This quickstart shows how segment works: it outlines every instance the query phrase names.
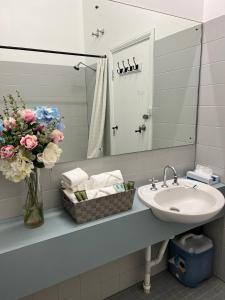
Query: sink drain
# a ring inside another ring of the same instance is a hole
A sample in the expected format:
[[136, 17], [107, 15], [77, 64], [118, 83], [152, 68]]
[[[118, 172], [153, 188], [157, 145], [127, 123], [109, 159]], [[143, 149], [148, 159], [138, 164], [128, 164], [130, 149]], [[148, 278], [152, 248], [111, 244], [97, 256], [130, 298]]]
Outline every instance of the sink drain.
[[171, 212], [172, 211], [179, 212], [181, 211], [179, 209], [174, 207], [170, 207]]

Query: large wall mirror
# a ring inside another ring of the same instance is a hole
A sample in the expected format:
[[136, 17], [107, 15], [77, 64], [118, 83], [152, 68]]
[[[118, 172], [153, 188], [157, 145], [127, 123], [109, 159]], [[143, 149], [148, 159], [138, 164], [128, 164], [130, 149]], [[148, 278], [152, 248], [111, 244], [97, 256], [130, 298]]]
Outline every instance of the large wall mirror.
[[[108, 0], [79, 0], [79, 10], [77, 7], [76, 28], [71, 27], [67, 33], [51, 27], [52, 32], [45, 28], [35, 27], [39, 20], [24, 20], [22, 31], [20, 16], [13, 16], [13, 22], [10, 28], [6, 25], [9, 20], [5, 20], [6, 32], [2, 35], [0, 43], [12, 46], [29, 47], [87, 53], [95, 55], [106, 55], [108, 59], [100, 58], [58, 56], [54, 54], [25, 52], [2, 49], [0, 53], [0, 94], [1, 98], [9, 93], [14, 94], [18, 89], [25, 100], [32, 107], [39, 105], [57, 106], [64, 117], [65, 127], [65, 139], [63, 143], [63, 151], [62, 161], [70, 161], [164, 148], [194, 144], [196, 136], [196, 126], [200, 64], [202, 27], [200, 23]], [[67, 37], [73, 40], [73, 50], [59, 42], [58, 49], [53, 48], [53, 40], [60, 40], [60, 36]], [[67, 22], [70, 27], [68, 18], [62, 13], [60, 22]], [[42, 14], [42, 8], [38, 7], [35, 15]], [[54, 9], [50, 13], [54, 20]], [[29, 30], [33, 29], [33, 35]]]

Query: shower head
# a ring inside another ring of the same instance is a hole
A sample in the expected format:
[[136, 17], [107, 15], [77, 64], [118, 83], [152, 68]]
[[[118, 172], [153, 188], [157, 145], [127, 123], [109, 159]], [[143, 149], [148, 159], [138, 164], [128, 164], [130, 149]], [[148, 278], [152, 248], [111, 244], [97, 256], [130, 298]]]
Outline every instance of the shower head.
[[74, 65], [74, 69], [78, 71], [80, 70], [79, 64], [78, 63], [75, 67]]
[[75, 70], [79, 71], [80, 69], [80, 65], [83, 65], [92, 70], [96, 72], [96, 69], [93, 68], [81, 62], [80, 62], [72, 68], [76, 69]]

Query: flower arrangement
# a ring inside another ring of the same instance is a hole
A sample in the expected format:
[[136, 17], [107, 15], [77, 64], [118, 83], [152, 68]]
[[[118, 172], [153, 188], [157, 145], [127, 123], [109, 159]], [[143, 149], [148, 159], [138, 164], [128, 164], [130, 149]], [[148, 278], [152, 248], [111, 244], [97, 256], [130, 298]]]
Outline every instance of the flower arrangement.
[[[3, 98], [3, 108], [2, 113], [0, 116], [0, 170], [6, 178], [13, 182], [19, 182], [24, 180], [27, 182], [29, 190], [30, 206], [34, 205], [37, 200], [35, 197], [37, 193], [37, 170], [41, 168], [51, 169], [59, 159], [62, 151], [58, 145], [64, 138], [63, 131], [64, 127], [60, 113], [56, 107], [39, 106], [32, 109], [28, 108], [18, 92], [16, 100], [11, 94]], [[31, 192], [31, 185], [33, 189]]]

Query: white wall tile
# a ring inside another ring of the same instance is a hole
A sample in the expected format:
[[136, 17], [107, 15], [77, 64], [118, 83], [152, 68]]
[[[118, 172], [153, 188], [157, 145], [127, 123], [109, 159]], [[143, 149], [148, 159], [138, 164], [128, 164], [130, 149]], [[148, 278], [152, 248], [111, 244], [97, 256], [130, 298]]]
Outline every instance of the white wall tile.
[[209, 41], [215, 40], [221, 38], [225, 36], [225, 30], [224, 32], [225, 24], [225, 20], [224, 16], [220, 16], [222, 17], [217, 18], [205, 23], [204, 25], [204, 29], [203, 42], [206, 43], [211, 42]]
[[223, 38], [203, 44], [202, 63], [203, 65], [225, 60], [225, 38]]
[[199, 110], [198, 124], [201, 126], [207, 126], [224, 127], [225, 125], [225, 117], [224, 119], [225, 113], [225, 106], [201, 106]]
[[225, 92], [225, 84], [219, 84], [215, 85], [201, 86], [200, 95], [200, 100], [199, 102], [200, 106], [216, 106], [214, 107], [221, 106], [225, 106], [225, 96], [224, 98]]
[[225, 16], [220, 17], [204, 24], [204, 34], [203, 57], [202, 56], [203, 65], [201, 71], [201, 79], [198, 124], [197, 144], [196, 155], [196, 162], [205, 165], [210, 166], [216, 174], [220, 175], [221, 181], [225, 183], [225, 116], [225, 48]]
[[[168, 89], [173, 89], [189, 87], [195, 87], [198, 85], [199, 77], [199, 67], [192, 67], [194, 68], [189, 68], [163, 73], [159, 75], [155, 76], [155, 89], [161, 89], [159, 90]], [[222, 70], [221, 73], [222, 75]]]
[[34, 294], [32, 300], [58, 300], [58, 288], [57, 286], [53, 286], [53, 287], [45, 289], [39, 292]]
[[63, 282], [58, 285], [58, 300], [75, 300], [73, 299], [80, 300], [81, 298], [81, 281], [79, 276]]
[[155, 58], [155, 74], [158, 74], [178, 69], [189, 68], [191, 64], [191, 66], [198, 66], [200, 65], [200, 61], [201, 45], [198, 45], [193, 47], [180, 50], [181, 51], [175, 51], [171, 53], [158, 57]]
[[201, 85], [207, 85], [220, 84], [224, 84], [225, 82], [225, 61], [221, 61], [219, 62], [218, 62], [206, 65], [203, 65], [201, 69]]
[[82, 274], [80, 277], [81, 277], [81, 300], [102, 300], [101, 293], [101, 283], [99, 279], [99, 273], [98, 269]]

